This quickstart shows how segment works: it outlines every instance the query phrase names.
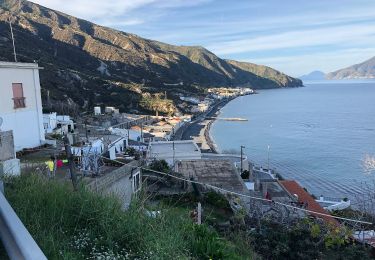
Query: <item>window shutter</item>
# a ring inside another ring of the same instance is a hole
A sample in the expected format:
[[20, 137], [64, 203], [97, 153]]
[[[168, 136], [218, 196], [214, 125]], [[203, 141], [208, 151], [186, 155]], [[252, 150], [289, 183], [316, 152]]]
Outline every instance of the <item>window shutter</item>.
[[23, 88], [22, 83], [14, 83], [12, 84], [13, 92], [13, 97], [16, 98], [21, 98], [25, 97], [23, 95]]
[[15, 109], [19, 108], [23, 108], [26, 107], [25, 104], [25, 98], [24, 96], [22, 83], [13, 83], [12, 85], [13, 95], [14, 107]]

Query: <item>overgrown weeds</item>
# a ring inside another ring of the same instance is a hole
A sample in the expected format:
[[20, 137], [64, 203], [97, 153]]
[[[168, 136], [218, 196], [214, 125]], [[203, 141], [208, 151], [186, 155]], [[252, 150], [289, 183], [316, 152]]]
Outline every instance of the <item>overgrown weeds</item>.
[[124, 212], [119, 201], [113, 197], [103, 197], [82, 187], [77, 191], [73, 191], [70, 184], [47, 179], [37, 175], [32, 174], [11, 179], [6, 186], [6, 196], [14, 209], [43, 251], [49, 259], [211, 259], [250, 259], [252, 254], [239, 255], [234, 244], [220, 237], [216, 231], [205, 225], [198, 226], [193, 224], [189, 216], [189, 210], [182, 207], [158, 206], [161, 213], [153, 217], [145, 214], [145, 205], [140, 205], [140, 200], [132, 204], [128, 211]]

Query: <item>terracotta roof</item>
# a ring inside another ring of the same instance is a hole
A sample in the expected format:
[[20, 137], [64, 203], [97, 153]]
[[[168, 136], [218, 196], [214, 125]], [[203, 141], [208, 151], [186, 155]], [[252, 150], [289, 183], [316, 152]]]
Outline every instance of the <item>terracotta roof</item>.
[[141, 131], [141, 127], [137, 126], [132, 126], [130, 129], [132, 130]]
[[[298, 202], [305, 203], [307, 203], [307, 207], [306, 209], [320, 213], [326, 214], [330, 215], [328, 211], [327, 211], [307, 192], [295, 181], [291, 180], [284, 180], [279, 182], [291, 195], [295, 195], [294, 194], [298, 196]], [[310, 213], [312, 215], [318, 218], [322, 218], [325, 222], [330, 223], [337, 225], [339, 224], [337, 220], [330, 216], [323, 216], [318, 214]]]

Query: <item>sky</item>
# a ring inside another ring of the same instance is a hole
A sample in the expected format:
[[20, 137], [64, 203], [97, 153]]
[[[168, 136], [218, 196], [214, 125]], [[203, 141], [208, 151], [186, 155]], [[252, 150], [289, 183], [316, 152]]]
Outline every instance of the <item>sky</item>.
[[251, 62], [266, 65], [282, 71], [293, 76], [300, 76], [315, 70], [321, 70], [326, 73], [365, 61], [375, 55], [375, 0], [231, 0], [76, 0], [33, 0], [35, 3], [85, 19], [95, 23], [138, 35], [142, 37], [177, 45], [184, 45], [203, 46], [222, 58]]

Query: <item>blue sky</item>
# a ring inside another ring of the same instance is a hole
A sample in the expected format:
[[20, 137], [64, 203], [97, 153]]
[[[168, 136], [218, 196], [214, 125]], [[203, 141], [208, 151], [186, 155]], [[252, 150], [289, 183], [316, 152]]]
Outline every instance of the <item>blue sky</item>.
[[96, 23], [139, 35], [143, 37], [178, 45], [201, 45], [223, 58], [233, 59], [267, 65], [275, 68], [294, 76], [299, 76], [316, 69], [328, 72], [361, 62], [375, 56], [375, 0], [231, 0], [106, 0], [35, 0], [34, 2]]

